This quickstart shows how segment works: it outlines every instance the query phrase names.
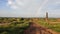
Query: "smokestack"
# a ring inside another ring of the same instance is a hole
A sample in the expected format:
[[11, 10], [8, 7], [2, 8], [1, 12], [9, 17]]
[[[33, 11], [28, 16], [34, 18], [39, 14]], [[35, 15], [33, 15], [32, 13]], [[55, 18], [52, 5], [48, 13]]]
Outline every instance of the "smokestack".
[[46, 17], [48, 20], [48, 12], [46, 12]]
[[46, 12], [46, 22], [48, 22], [48, 12]]

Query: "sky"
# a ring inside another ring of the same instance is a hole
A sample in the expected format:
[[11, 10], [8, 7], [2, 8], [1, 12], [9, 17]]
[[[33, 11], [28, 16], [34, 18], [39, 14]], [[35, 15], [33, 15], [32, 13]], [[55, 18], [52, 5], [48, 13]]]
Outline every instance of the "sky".
[[47, 12], [48, 12], [48, 16], [51, 17], [60, 17], [60, 0], [0, 0], [0, 17], [45, 17], [46, 13]]

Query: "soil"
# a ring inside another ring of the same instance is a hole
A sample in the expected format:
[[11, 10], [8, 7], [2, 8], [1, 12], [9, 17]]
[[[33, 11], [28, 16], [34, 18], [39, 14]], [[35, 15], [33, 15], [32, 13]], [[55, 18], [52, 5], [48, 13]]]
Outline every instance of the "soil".
[[24, 32], [24, 34], [60, 34], [56, 32], [55, 32], [50, 29], [44, 27], [36, 23], [30, 22], [29, 25], [30, 25], [29, 28], [27, 28]]

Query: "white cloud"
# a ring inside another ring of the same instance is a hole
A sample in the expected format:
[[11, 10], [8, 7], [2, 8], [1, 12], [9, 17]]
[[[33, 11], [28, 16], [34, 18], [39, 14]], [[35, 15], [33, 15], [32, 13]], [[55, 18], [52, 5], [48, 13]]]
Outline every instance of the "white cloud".
[[23, 2], [19, 0], [16, 0], [15, 4], [16, 3], [18, 5], [23, 5]]
[[[60, 4], [60, 0], [46, 0], [46, 2], [44, 2], [45, 0], [15, 0], [14, 2], [13, 0], [8, 0], [8, 4], [10, 8], [15, 9], [16, 11], [11, 12], [10, 14], [14, 16], [24, 16], [24, 17], [30, 17], [33, 16], [33, 17], [36, 16], [36, 15], [38, 16], [41, 16], [41, 14], [42, 14], [42, 17], [45, 13], [46, 10], [48, 10], [49, 13], [57, 13], [57, 11], [59, 12], [60, 11], [60, 9], [58, 8], [58, 6]], [[37, 12], [37, 10], [41, 12]], [[16, 12], [15, 14], [12, 13]], [[47, 4], [46, 2], [48, 2]], [[58, 9], [58, 10], [55, 9]], [[54, 12], [54, 11], [56, 11]], [[36, 14], [36, 13], [38, 13]], [[59, 11], [58, 11], [59, 10]], [[43, 14], [42, 14], [43, 13]], [[38, 15], [37, 15], [38, 14]]]
[[46, 5], [48, 1], [49, 0], [47, 0], [43, 1], [43, 2], [40, 6], [36, 13], [36, 16], [38, 16], [45, 4]]
[[8, 0], [8, 3], [9, 5], [13, 4], [12, 0]]
[[15, 9], [19, 8], [17, 6], [13, 5], [11, 5], [11, 8]]
[[57, 8], [60, 12], [60, 0], [49, 0], [47, 4], [45, 4], [47, 5], [43, 7], [43, 10], [48, 10], [48, 12], [51, 12], [49, 10], [56, 10], [57, 12]]
[[11, 8], [16, 9], [21, 7], [22, 5], [23, 7], [23, 3], [21, 1], [17, 0], [13, 1], [14, 0], [8, 0], [8, 4]]

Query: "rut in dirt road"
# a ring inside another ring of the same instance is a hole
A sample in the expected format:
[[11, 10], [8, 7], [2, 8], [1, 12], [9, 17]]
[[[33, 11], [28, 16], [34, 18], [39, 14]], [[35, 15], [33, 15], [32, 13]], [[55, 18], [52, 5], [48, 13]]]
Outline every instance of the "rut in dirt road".
[[53, 34], [53, 33], [47, 30], [48, 29], [41, 26], [38, 26], [38, 25], [32, 22], [28, 23], [30, 24], [29, 28], [24, 31], [24, 34]]

